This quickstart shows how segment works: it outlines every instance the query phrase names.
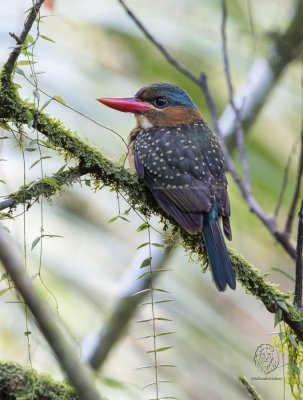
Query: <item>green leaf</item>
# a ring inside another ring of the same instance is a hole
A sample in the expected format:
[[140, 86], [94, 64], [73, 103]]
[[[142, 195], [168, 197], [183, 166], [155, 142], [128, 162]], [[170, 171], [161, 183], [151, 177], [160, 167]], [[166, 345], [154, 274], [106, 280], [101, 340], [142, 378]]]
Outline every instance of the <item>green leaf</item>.
[[169, 332], [163, 332], [156, 335], [156, 337], [159, 336], [164, 336], [172, 334], [173, 334], [177, 333], [173, 331]]
[[0, 291], [0, 296], [4, 295], [4, 294], [11, 289], [8, 288], [6, 288]]
[[152, 243], [153, 246], [158, 247], [166, 247], [162, 244], [156, 243]]
[[31, 250], [33, 250], [39, 242], [41, 238], [41, 236], [37, 237], [32, 243]]
[[145, 230], [149, 228], [149, 224], [146, 222], [145, 222], [139, 226], [136, 230], [138, 232]]
[[43, 183], [45, 183], [58, 189], [61, 189], [61, 186], [57, 184], [54, 180], [48, 177], [43, 178], [40, 182]]
[[63, 172], [65, 168], [67, 165], [67, 163], [63, 165], [57, 172], [59, 173]]
[[7, 273], [3, 273], [0, 279], [0, 283], [1, 282], [7, 278], [8, 277]]
[[0, 183], [6, 184], [6, 182], [4, 180], [0, 179]]
[[33, 116], [30, 110], [28, 109], [25, 110], [25, 115], [28, 122], [32, 120], [33, 120]]
[[172, 322], [172, 320], [167, 318], [161, 317], [156, 317], [155, 320], [163, 321]]
[[55, 100], [59, 102], [64, 105], [66, 105], [66, 103], [62, 97], [56, 95], [52, 98]]
[[290, 341], [297, 350], [298, 348], [296, 341], [292, 335], [290, 334], [288, 334], [288, 337]]
[[119, 167], [120, 166], [123, 166], [125, 163], [126, 158], [128, 154], [129, 153], [123, 153], [120, 158], [118, 162]]
[[137, 247], [137, 249], [143, 248], [144, 247], [150, 243], [148, 242], [146, 242], [142, 244]]
[[34, 166], [38, 164], [41, 160], [51, 158], [51, 156], [44, 156], [42, 157], [37, 160], [31, 165], [29, 169], [33, 168]]
[[27, 336], [31, 335], [32, 332], [30, 331], [26, 331], [25, 330], [24, 335]]
[[277, 303], [281, 308], [282, 309], [287, 312], [288, 312], [288, 309], [286, 303], [283, 301], [278, 300]]
[[46, 108], [53, 99], [54, 98], [51, 98], [45, 102], [40, 109], [41, 111]]
[[0, 120], [0, 127], [5, 130], [8, 131], [10, 131], [10, 129], [8, 125], [3, 121]]
[[283, 314], [281, 308], [279, 308], [277, 312], [275, 314], [274, 327], [282, 320]]
[[111, 223], [117, 220], [119, 216], [117, 216], [112, 218], [107, 222], [110, 223]]
[[33, 147], [29, 147], [24, 150], [31, 152], [38, 150], [37, 149]]
[[291, 364], [291, 365], [294, 371], [299, 375], [300, 375], [300, 370], [296, 364], [292, 363]]
[[123, 214], [125, 215], [129, 215], [129, 213], [131, 209], [131, 207], [129, 208], [126, 210], [125, 210]]
[[[41, 143], [47, 147], [51, 149], [55, 149], [53, 145], [46, 141], [42, 140]], [[67, 165], [66, 163], [65, 166]]]
[[142, 263], [141, 264], [140, 268], [143, 268], [148, 266], [151, 265], [152, 257], [150, 257], [145, 259], [144, 259]]
[[154, 368], [154, 365], [143, 365], [145, 366], [137, 367], [136, 370], [146, 369], [150, 368]]
[[60, 235], [50, 234], [46, 234], [42, 235], [42, 237], [55, 238], [62, 238], [64, 237]]
[[172, 346], [168, 346], [166, 347], [162, 347], [155, 350], [151, 350], [147, 351], [147, 354], [151, 353], [160, 352], [166, 351], [174, 347]]
[[163, 293], [170, 293], [170, 292], [163, 289], [157, 288], [153, 288], [154, 291], [157, 291]]
[[144, 277], [145, 276], [149, 275], [150, 273], [150, 271], [148, 271], [140, 275], [137, 279], [140, 279]]
[[22, 65], [23, 66], [37, 63], [36, 61], [24, 60], [20, 61], [16, 64], [18, 65]]
[[86, 181], [85, 179], [85, 185], [89, 187], [91, 187], [91, 180], [87, 179]]
[[55, 43], [55, 41], [47, 36], [43, 35], [41, 35], [39, 36], [45, 40]]
[[125, 221], [130, 222], [128, 219], [121, 215], [119, 215], [119, 218]]
[[26, 38], [26, 41], [32, 44], [34, 43], [34, 39], [33, 39], [32, 35], [28, 34]]
[[25, 74], [23, 70], [17, 67], [15, 68], [15, 72], [21, 75], [25, 76]]
[[40, 92], [39, 94], [38, 90], [34, 90], [33, 93], [34, 97], [38, 99], [39, 101], [40, 97]]

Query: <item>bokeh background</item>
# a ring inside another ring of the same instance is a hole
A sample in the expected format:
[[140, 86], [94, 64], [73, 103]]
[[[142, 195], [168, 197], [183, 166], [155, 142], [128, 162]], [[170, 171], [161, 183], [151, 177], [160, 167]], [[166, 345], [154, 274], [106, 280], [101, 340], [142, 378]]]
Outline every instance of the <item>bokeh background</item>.
[[[105, 325], [116, 301], [140, 274], [140, 261], [146, 257], [146, 248], [137, 251], [137, 247], [148, 240], [147, 231], [135, 232], [142, 220], [131, 210], [127, 222], [119, 219], [111, 224], [107, 221], [118, 214], [117, 194], [105, 188], [95, 192], [83, 182], [63, 190], [50, 204], [44, 201], [34, 205], [23, 218], [22, 207], [18, 207], [15, 221], [4, 221], [20, 251], [25, 242], [27, 247], [27, 267], [41, 293], [58, 313], [58, 320], [82, 357], [87, 358], [97, 334]], [[39, 87], [49, 94], [61, 96], [67, 105], [117, 132], [125, 139], [134, 125], [133, 117], [104, 107], [95, 101], [95, 97], [110, 97], [131, 96], [142, 86], [154, 81], [169, 81], [184, 87], [190, 94], [207, 121], [212, 124], [201, 90], [170, 65], [159, 52], [142, 34], [115, 0], [62, 1], [55, 0], [54, 10], [43, 9], [40, 33], [53, 39], [55, 43], [40, 38], [35, 47], [36, 71], [45, 71], [39, 77]], [[262, 304], [238, 286], [235, 292], [218, 293], [213, 284], [209, 272], [202, 274], [200, 265], [191, 263], [181, 247], [177, 247], [166, 265], [174, 270], [158, 277], [157, 286], [170, 292], [169, 298], [174, 300], [156, 308], [159, 316], [169, 318], [172, 322], [159, 321], [158, 329], [176, 331], [174, 335], [164, 337], [160, 344], [174, 347], [160, 355], [160, 361], [177, 367], [162, 369], [159, 377], [173, 382], [160, 385], [162, 396], [172, 396], [184, 400], [247, 399], [248, 395], [238, 381], [238, 376], [257, 377], [262, 375], [256, 368], [253, 360], [256, 349], [260, 344], [272, 342], [274, 316], [266, 311]], [[219, 112], [223, 112], [229, 100], [223, 67], [220, 30], [221, 16], [220, 0], [129, 0], [128, 4], [147, 27], [179, 60], [195, 73], [205, 71]], [[281, 187], [284, 169], [293, 147], [299, 140], [302, 109], [301, 91], [302, 67], [295, 61], [287, 68], [246, 137], [247, 154], [253, 181], [253, 193], [267, 213], [273, 213]], [[234, 88], [238, 88], [247, 75], [256, 58], [269, 56], [273, 31], [283, 31], [291, 19], [294, 2], [289, 0], [235, 0], [228, 2], [228, 46]], [[152, 355], [147, 353], [152, 343], [137, 337], [151, 334], [151, 325], [135, 323], [151, 316], [150, 306], [140, 306], [120, 341], [110, 353], [97, 378], [102, 394], [109, 399], [143, 399], [153, 397], [153, 387], [141, 389], [153, 380], [153, 371], [136, 369], [152, 362]], [[294, 282], [278, 270], [294, 275], [294, 264], [248, 208], [234, 184], [229, 177], [232, 211], [233, 247], [264, 273], [284, 291], [293, 291]], [[0, 359], [29, 364], [24, 306], [16, 302], [16, 294], [11, 290], [0, 297]], [[106, 156], [118, 161], [126, 147], [117, 136], [54, 100], [44, 110], [99, 147]], [[29, 169], [39, 157], [38, 152], [25, 152], [25, 170], [22, 155], [16, 147], [16, 141], [11, 137], [0, 142], [0, 170], [0, 177], [6, 184], [0, 183], [0, 196], [6, 196], [23, 184], [23, 170], [28, 182], [41, 177], [40, 163]], [[24, 13], [31, 5], [31, 1], [17, 0], [2, 0], [0, 4], [0, 63], [4, 63], [14, 43], [7, 32], [20, 32], [24, 19]], [[34, 369], [46, 372], [59, 379], [62, 375], [55, 359], [35, 325], [29, 320], [31, 358]], [[283, 399], [283, 381], [251, 381], [267, 400]], [[279, 218], [282, 227], [293, 191], [299, 151], [294, 151], [285, 195]], [[66, 162], [52, 151], [43, 150], [43, 169], [45, 174], [53, 174]], [[42, 257], [42, 283], [35, 275], [39, 269], [40, 243], [31, 251], [32, 242], [40, 235], [42, 213], [44, 233], [63, 237], [43, 240]], [[16, 75], [22, 97], [33, 99], [33, 87], [20, 75]], [[283, 377], [282, 367], [270, 375]], [[128, 209], [128, 205], [120, 198], [121, 211]], [[30, 78], [30, 66], [23, 66], [24, 73]], [[4, 279], [0, 284], [0, 291], [9, 285]], [[152, 231], [153, 241], [160, 241], [159, 235]], [[153, 256], [162, 251], [158, 248], [152, 248]], [[234, 151], [233, 156], [239, 167], [238, 155]], [[159, 228], [157, 220], [152, 219], [153, 226]], [[41, 94], [41, 105], [48, 99]]]

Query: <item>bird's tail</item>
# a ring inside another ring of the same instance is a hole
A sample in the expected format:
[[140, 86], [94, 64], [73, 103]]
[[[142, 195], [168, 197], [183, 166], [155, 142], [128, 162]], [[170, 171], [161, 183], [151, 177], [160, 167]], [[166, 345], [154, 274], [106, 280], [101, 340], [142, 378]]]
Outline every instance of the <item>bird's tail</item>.
[[219, 291], [225, 291], [227, 284], [232, 289], [236, 289], [236, 283], [234, 270], [233, 270], [219, 223], [219, 218], [216, 209], [214, 208], [204, 217], [203, 230], [202, 228], [206, 248], [213, 276], [216, 286]]

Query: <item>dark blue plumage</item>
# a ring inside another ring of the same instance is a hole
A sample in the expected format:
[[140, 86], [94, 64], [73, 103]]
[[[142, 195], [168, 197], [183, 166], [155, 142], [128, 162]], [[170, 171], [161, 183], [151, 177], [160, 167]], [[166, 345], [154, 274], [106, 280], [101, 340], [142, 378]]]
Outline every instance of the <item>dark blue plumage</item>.
[[224, 234], [230, 241], [232, 236], [229, 220], [230, 214], [230, 205], [227, 190], [227, 181], [225, 176], [224, 159], [219, 143], [216, 137], [207, 125], [191, 99], [185, 91], [178, 86], [167, 83], [159, 82], [144, 87], [131, 99], [99, 99], [105, 104], [122, 111], [129, 111], [134, 113], [137, 121], [137, 126], [131, 133], [129, 139], [129, 153], [130, 161], [140, 177], [144, 180], [162, 209], [171, 216], [187, 231], [191, 234], [202, 232], [214, 280], [219, 291], [224, 291], [227, 285], [235, 290], [236, 284], [235, 277], [220, 226], [220, 219], [222, 220]]

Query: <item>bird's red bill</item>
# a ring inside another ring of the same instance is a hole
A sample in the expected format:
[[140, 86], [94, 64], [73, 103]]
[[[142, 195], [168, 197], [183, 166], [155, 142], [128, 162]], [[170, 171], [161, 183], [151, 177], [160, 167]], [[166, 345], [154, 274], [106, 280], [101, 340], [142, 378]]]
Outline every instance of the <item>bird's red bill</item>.
[[152, 106], [148, 103], [137, 99], [134, 97], [130, 97], [132, 98], [97, 98], [98, 101], [103, 104], [109, 107], [119, 111], [126, 112], [131, 112], [133, 113], [143, 111], [151, 110]]

